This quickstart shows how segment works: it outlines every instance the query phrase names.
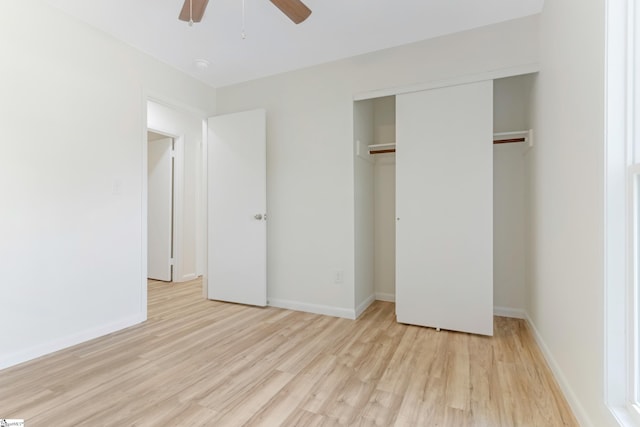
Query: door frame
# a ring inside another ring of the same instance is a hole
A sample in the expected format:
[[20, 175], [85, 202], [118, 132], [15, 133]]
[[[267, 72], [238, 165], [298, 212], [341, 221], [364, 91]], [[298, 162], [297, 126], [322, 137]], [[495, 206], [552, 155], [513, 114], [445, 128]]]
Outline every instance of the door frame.
[[[151, 131], [173, 139], [174, 162], [173, 169], [173, 192], [172, 239], [173, 263], [172, 282], [180, 281], [176, 278], [183, 278], [182, 251], [183, 221], [184, 179], [184, 135], [177, 135], [148, 127], [145, 119], [145, 127], [147, 131]], [[146, 236], [148, 212], [147, 206], [148, 194], [148, 141], [145, 141], [144, 147], [143, 190], [143, 204], [145, 213], [143, 225], [145, 232], [145, 238], [144, 242], [148, 242], [148, 236]], [[146, 264], [148, 261], [148, 254], [145, 248], [144, 260], [145, 264], [145, 276], [148, 274]]]
[[208, 238], [209, 234], [208, 215], [208, 152], [208, 134], [209, 130], [208, 121], [208, 116], [204, 116], [202, 120], [202, 143], [200, 149], [200, 163], [201, 169], [199, 199], [201, 204], [197, 207], [200, 218], [199, 225], [200, 234], [202, 237], [198, 242], [201, 251], [199, 260], [202, 262], [202, 294], [203, 298], [208, 300], [209, 295], [208, 288]]
[[[181, 170], [180, 179], [180, 185], [177, 184], [178, 178], [177, 170], [178, 168], [178, 140], [183, 148], [184, 147], [184, 136], [175, 136], [168, 133], [147, 126], [147, 131], [167, 137], [172, 139], [172, 174], [171, 183], [172, 187], [171, 202], [172, 213], [171, 214], [171, 257], [173, 261], [171, 265], [171, 279], [170, 283], [174, 283], [179, 271], [182, 278], [182, 264], [181, 253], [178, 249], [180, 240], [177, 238], [182, 236], [182, 228], [178, 229], [178, 224], [181, 224], [182, 222], [177, 221], [178, 214], [178, 204], [180, 210], [180, 217], [182, 217], [182, 204], [176, 203], [178, 188], [182, 194], [183, 169]], [[147, 222], [148, 220], [148, 163], [147, 165], [146, 175], [147, 183]], [[181, 149], [181, 157], [183, 158], [184, 149]], [[148, 146], [149, 142], [147, 138], [147, 157], [148, 155]], [[148, 250], [147, 252], [147, 266], [148, 264]], [[147, 236], [147, 246], [148, 244], [148, 234]]]
[[[148, 130], [148, 113], [147, 102], [153, 102], [175, 110], [190, 113], [201, 118], [203, 123], [202, 145], [198, 151], [198, 155], [202, 156], [203, 150], [206, 145], [206, 118], [211, 114], [156, 92], [143, 88], [141, 95], [140, 113], [142, 125], [140, 129], [141, 167], [142, 188], [141, 201], [141, 246], [140, 307], [141, 318], [147, 321], [148, 305], [147, 264], [148, 260], [147, 241], [148, 211], [147, 207], [148, 193]], [[181, 222], [183, 217], [183, 203], [184, 163], [184, 136], [166, 134], [168, 133], [150, 129], [155, 132], [174, 138], [175, 157], [174, 162], [174, 213], [173, 217], [174, 225], [174, 269], [173, 278], [177, 277], [178, 267], [181, 275], [182, 273], [181, 266], [180, 243], [182, 236]], [[200, 175], [196, 180], [196, 210], [200, 219], [196, 224], [196, 236], [201, 236], [206, 227], [202, 222], [206, 215], [206, 199], [203, 193], [203, 179], [206, 179], [206, 170], [201, 168]], [[203, 293], [206, 298], [206, 262], [203, 266], [202, 257], [207, 255], [199, 239], [196, 243], [196, 267], [201, 264], [203, 275]], [[202, 166], [202, 157], [199, 162]]]

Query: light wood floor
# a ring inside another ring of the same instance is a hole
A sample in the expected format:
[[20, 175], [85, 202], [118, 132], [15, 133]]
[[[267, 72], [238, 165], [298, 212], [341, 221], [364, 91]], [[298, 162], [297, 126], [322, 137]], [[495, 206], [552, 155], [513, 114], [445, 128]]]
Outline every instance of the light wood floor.
[[494, 338], [396, 324], [393, 303], [376, 302], [356, 321], [270, 308], [263, 309], [203, 300], [199, 281], [175, 285], [153, 282], [149, 286], [149, 320], [143, 324], [0, 372], [0, 418], [25, 418], [27, 427], [50, 426], [321, 426], [344, 425], [371, 426], [578, 426], [536, 347], [523, 321], [496, 317]]

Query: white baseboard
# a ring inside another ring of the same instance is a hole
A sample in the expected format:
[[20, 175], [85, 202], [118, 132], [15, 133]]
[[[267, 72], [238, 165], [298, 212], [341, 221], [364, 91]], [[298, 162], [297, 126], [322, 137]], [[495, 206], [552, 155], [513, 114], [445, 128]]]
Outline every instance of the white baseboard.
[[588, 416], [581, 403], [580, 403], [559, 366], [555, 360], [548, 347], [527, 312], [525, 312], [525, 319], [534, 338], [555, 378], [575, 416], [580, 426], [585, 427], [594, 427]]
[[357, 318], [376, 300], [375, 295], [372, 294], [356, 308], [355, 317]]
[[526, 319], [526, 312], [522, 309], [517, 309], [505, 307], [494, 306], [494, 315], [497, 316], [513, 318], [522, 319]]
[[389, 293], [382, 293], [376, 292], [375, 295], [375, 299], [381, 301], [391, 302], [395, 302], [395, 294]]
[[143, 315], [140, 314], [132, 316], [98, 327], [83, 331], [23, 350], [8, 354], [0, 359], [0, 370], [8, 368], [37, 358], [102, 336], [136, 325], [146, 320]]
[[356, 318], [355, 310], [336, 307], [305, 303], [301, 302], [277, 299], [269, 298], [268, 302], [268, 306], [287, 309], [296, 311], [300, 311], [331, 316], [352, 319]]

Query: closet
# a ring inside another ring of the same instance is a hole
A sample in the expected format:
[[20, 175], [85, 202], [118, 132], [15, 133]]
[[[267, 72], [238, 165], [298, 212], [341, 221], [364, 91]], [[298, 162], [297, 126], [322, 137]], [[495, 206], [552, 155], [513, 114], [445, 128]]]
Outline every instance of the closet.
[[439, 88], [354, 102], [355, 198], [355, 299], [358, 310], [374, 294], [376, 299], [396, 302], [397, 321], [404, 323], [488, 335], [493, 334], [493, 314], [515, 315], [524, 308], [525, 171], [524, 158], [533, 141], [529, 117], [529, 97], [532, 75], [526, 75]]

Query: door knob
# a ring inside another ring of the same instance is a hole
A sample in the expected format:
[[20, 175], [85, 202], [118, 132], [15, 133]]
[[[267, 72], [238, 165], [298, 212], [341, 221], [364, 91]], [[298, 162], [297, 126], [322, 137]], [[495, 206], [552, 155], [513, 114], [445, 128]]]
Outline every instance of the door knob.
[[257, 214], [253, 217], [257, 220], [262, 220], [263, 217], [262, 214]]

